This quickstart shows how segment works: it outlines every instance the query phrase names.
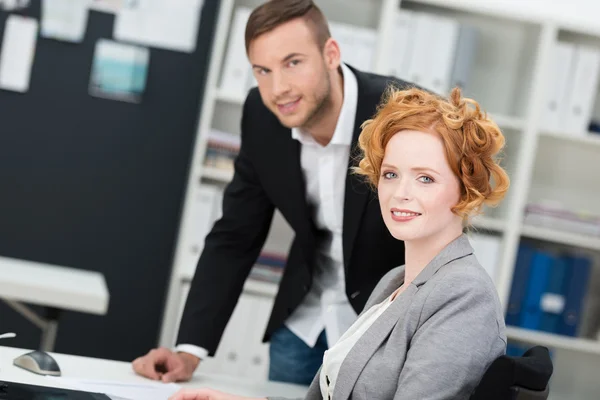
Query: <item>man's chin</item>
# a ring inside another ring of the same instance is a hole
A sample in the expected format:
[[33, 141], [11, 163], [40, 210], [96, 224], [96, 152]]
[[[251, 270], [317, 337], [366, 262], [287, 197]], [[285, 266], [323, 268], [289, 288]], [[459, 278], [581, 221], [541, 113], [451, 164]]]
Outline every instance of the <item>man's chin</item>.
[[278, 119], [283, 126], [289, 129], [303, 127], [304, 123], [303, 119], [298, 117], [284, 117], [280, 115], [279, 114]]

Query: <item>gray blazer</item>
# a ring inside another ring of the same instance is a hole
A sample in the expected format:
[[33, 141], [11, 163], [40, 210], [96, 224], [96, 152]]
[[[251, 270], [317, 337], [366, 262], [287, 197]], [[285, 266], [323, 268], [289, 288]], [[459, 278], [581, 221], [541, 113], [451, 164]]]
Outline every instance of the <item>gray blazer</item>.
[[[356, 343], [343, 362], [339, 372], [332, 400], [367, 400], [382, 399], [411, 400], [468, 399], [487, 368], [497, 357], [505, 353], [506, 339], [503, 313], [494, 283], [475, 257], [467, 236], [463, 234], [443, 249], [404, 290]], [[365, 306], [364, 310], [382, 301], [404, 282], [404, 265], [392, 270], [381, 279]], [[320, 369], [309, 388], [305, 399], [310, 400], [322, 399], [319, 383]]]

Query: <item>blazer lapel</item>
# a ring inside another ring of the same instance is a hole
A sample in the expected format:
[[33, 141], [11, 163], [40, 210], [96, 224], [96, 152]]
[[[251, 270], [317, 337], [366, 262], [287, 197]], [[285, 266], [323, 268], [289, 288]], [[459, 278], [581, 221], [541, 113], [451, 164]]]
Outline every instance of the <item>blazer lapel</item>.
[[[389, 307], [371, 326], [359, 339], [347, 355], [340, 368], [333, 395], [333, 400], [347, 400], [352, 392], [360, 374], [368, 361], [387, 338], [399, 320], [404, 319], [404, 314], [407, 312], [409, 303], [414, 295], [418, 290], [416, 286], [411, 284], [395, 299]], [[389, 291], [391, 284], [386, 291], [387, 295], [382, 301], [386, 299], [398, 286]]]
[[355, 71], [357, 76], [358, 90], [358, 101], [356, 113], [355, 124], [346, 178], [344, 204], [343, 227], [343, 244], [344, 266], [348, 268], [352, 248], [358, 232], [367, 200], [372, 192], [364, 177], [353, 172], [352, 168], [358, 165], [359, 158], [361, 154], [358, 144], [358, 139], [362, 130], [360, 127], [364, 121], [372, 117], [374, 111], [379, 100], [377, 96], [366, 95], [359, 74]]
[[[359, 339], [347, 355], [340, 368], [332, 400], [347, 400], [350, 396], [360, 374], [369, 360], [386, 339], [396, 324], [404, 319], [404, 315], [407, 311], [410, 302], [421, 285], [428, 281], [441, 267], [455, 260], [472, 254], [473, 250], [466, 235], [463, 234], [447, 245], [421, 272], [405, 289]], [[398, 276], [392, 280], [372, 304], [378, 304], [387, 299], [400, 285], [404, 279], [404, 270], [400, 270]]]
[[[283, 212], [307, 251], [304, 252], [307, 257], [311, 255], [315, 245], [315, 239], [311, 221], [312, 217], [306, 198], [306, 190], [305, 179], [301, 168], [300, 151], [301, 147], [299, 142], [291, 137], [291, 131], [278, 124], [278, 128], [273, 129], [275, 134], [272, 137], [276, 145], [271, 148], [277, 149], [271, 155], [273, 168], [276, 168], [280, 174], [277, 185], [280, 187], [281, 193], [285, 193], [285, 203]], [[310, 262], [313, 260], [306, 260]]]

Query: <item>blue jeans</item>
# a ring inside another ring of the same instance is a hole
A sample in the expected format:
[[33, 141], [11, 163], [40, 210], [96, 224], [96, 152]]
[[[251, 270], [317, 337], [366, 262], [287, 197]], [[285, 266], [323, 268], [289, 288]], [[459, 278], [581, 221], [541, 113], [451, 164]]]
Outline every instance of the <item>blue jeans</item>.
[[325, 331], [320, 334], [314, 347], [312, 348], [307, 345], [291, 331], [285, 325], [273, 333], [270, 340], [270, 351], [269, 380], [282, 382], [293, 383], [307, 386], [310, 385], [322, 363], [324, 352], [328, 349]]

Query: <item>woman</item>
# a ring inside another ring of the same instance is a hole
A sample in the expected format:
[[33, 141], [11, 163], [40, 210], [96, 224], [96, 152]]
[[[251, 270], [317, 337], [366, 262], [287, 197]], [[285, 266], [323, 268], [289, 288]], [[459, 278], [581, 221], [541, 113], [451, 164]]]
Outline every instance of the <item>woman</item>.
[[[418, 89], [400, 90], [391, 89], [374, 118], [365, 122], [359, 143], [363, 156], [355, 172], [365, 176], [377, 191], [384, 221], [392, 236], [405, 242], [405, 264], [391, 271], [381, 279], [356, 322], [324, 356], [323, 364], [309, 388], [306, 399], [468, 399], [490, 363], [505, 352], [506, 340], [503, 314], [494, 284], [476, 258], [463, 229], [484, 204], [495, 205], [504, 197], [509, 185], [509, 178], [494, 158], [504, 146], [504, 138], [497, 125], [484, 115], [475, 101], [462, 98], [458, 87], [447, 100]], [[183, 390], [173, 396], [173, 400], [239, 400], [244, 398], [210, 390]]]

